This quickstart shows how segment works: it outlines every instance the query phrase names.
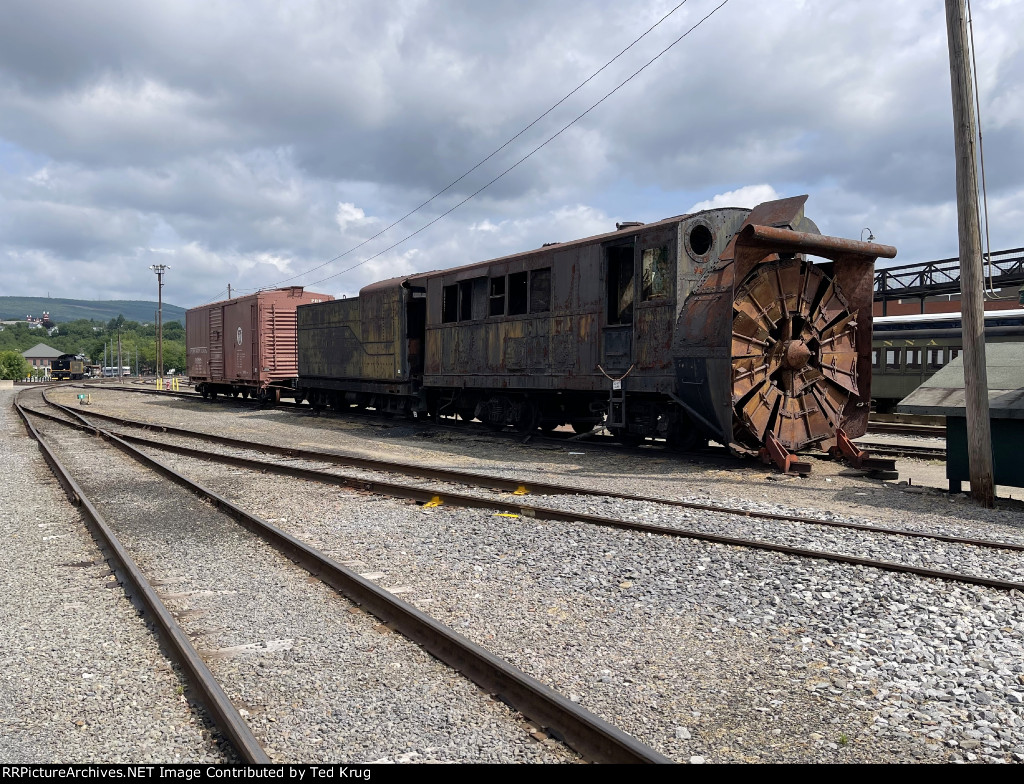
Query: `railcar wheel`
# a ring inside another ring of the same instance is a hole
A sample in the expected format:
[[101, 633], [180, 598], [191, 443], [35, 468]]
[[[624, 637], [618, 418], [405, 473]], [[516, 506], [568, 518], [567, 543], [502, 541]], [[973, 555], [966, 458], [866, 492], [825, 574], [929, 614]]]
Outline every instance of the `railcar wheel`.
[[667, 439], [668, 446], [672, 449], [676, 451], [686, 452], [704, 448], [708, 443], [708, 439], [702, 436], [696, 430], [691, 429], [673, 434]]
[[526, 434], [538, 428], [540, 414], [536, 405], [530, 399], [524, 399], [510, 406], [513, 419], [512, 425], [518, 433]]
[[574, 421], [570, 423], [570, 425], [575, 434], [580, 435], [593, 431], [595, 427], [595, 424], [591, 422], [578, 421]]
[[797, 258], [758, 265], [739, 288], [733, 306], [732, 359], [733, 402], [736, 414], [736, 439], [750, 444], [761, 445], [770, 431], [787, 450], [795, 451], [834, 437], [849, 397], [858, 394], [856, 330], [857, 311], [851, 311], [837, 283], [827, 277], [819, 267]]
[[629, 447], [636, 447], [640, 445], [645, 441], [644, 437], [630, 433], [623, 428], [613, 428], [609, 430], [615, 439], [624, 446]]

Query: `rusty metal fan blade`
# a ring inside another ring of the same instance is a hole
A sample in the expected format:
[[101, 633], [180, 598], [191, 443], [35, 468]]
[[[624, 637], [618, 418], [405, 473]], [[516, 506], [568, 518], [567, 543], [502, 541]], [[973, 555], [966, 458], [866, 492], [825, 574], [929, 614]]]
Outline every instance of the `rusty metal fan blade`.
[[777, 402], [782, 395], [775, 386], [765, 383], [759, 390], [746, 401], [741, 410], [741, 419], [747, 427], [756, 437], [760, 441], [764, 439], [764, 434], [774, 415]]
[[822, 373], [812, 367], [808, 366], [798, 371], [794, 371], [791, 382], [791, 395], [798, 396], [806, 393], [809, 387], [819, 382], [823, 377]]
[[848, 310], [845, 299], [834, 284], [830, 281], [815, 310], [812, 319], [813, 327], [820, 333], [824, 332], [833, 322]]
[[848, 314], [822, 334], [819, 343], [819, 366], [822, 373], [833, 382], [854, 395], [859, 394], [857, 374], [858, 355], [856, 349], [856, 314]]
[[813, 386], [810, 391], [817, 401], [821, 410], [829, 421], [833, 430], [839, 427], [842, 417], [842, 412], [849, 397], [847, 392], [841, 388], [831, 384], [824, 383]]
[[733, 361], [732, 395], [733, 403], [737, 403], [753, 389], [766, 381], [769, 375], [769, 365], [759, 357], [747, 357]]
[[777, 276], [767, 271], [773, 269], [771, 265], [765, 265], [761, 274], [752, 279], [738, 292], [733, 306], [736, 311], [743, 313], [767, 329], [774, 327], [785, 314], [783, 307], [785, 299], [779, 287], [779, 281]]
[[734, 318], [733, 326], [732, 357], [756, 356], [761, 357], [771, 352], [774, 342], [770, 340], [769, 333], [759, 322], [753, 320], [744, 312], [738, 312]]
[[805, 270], [803, 283], [801, 291], [799, 313], [807, 322], [811, 321], [812, 309], [816, 300], [824, 278], [824, 274], [818, 267], [811, 265], [807, 265]]
[[774, 434], [781, 444], [792, 451], [798, 450], [818, 441], [831, 437], [832, 429], [827, 417], [811, 395], [801, 395], [797, 397], [784, 397], [775, 425]]
[[751, 292], [745, 288], [738, 293], [733, 305], [734, 310], [745, 315], [752, 321], [756, 323], [760, 323], [764, 322], [767, 327], [771, 326], [773, 322], [765, 318], [766, 311], [770, 310], [772, 301], [770, 297], [767, 301], [769, 306], [762, 305], [755, 292]]
[[791, 260], [774, 265], [776, 284], [781, 292], [780, 303], [784, 317], [791, 318], [793, 314], [801, 315], [801, 295], [803, 287], [803, 277], [802, 262], [798, 259]]

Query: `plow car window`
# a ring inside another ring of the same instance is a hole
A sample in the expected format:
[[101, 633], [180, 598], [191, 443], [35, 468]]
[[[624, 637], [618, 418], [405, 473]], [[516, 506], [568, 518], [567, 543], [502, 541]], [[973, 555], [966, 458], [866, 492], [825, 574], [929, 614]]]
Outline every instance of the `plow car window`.
[[663, 298], [669, 295], [671, 281], [669, 272], [668, 253], [667, 245], [659, 248], [651, 248], [643, 250], [642, 263], [643, 297], [644, 301]]
[[508, 315], [519, 315], [527, 313], [528, 299], [527, 272], [523, 272], [508, 275]]
[[940, 348], [931, 348], [927, 350], [927, 369], [934, 370], [940, 369], [943, 365], [944, 349]]
[[451, 323], [483, 318], [486, 308], [487, 278], [481, 277], [462, 281], [458, 283], [443, 287], [442, 300], [442, 323]]
[[505, 312], [505, 303], [506, 283], [505, 276], [490, 279], [489, 316], [502, 316]]
[[890, 348], [886, 350], [886, 368], [889, 369], [899, 370], [901, 365], [900, 350]]
[[632, 324], [633, 318], [634, 288], [634, 273], [633, 245], [607, 248], [607, 290], [608, 324]]
[[551, 268], [543, 268], [530, 271], [530, 292], [529, 313], [543, 313], [550, 311], [551, 289]]
[[458, 284], [448, 285], [443, 287], [442, 298], [442, 323], [453, 323], [458, 321], [458, 291], [459, 287]]
[[915, 349], [911, 348], [906, 350], [906, 365], [908, 369], [920, 369], [922, 362], [922, 349]]

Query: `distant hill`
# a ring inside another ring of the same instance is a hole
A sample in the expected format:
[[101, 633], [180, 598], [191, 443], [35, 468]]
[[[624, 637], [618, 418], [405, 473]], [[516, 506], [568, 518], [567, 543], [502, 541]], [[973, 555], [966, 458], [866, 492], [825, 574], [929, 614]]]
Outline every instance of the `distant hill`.
[[[50, 313], [50, 319], [56, 323], [64, 323], [81, 319], [93, 319], [105, 323], [121, 314], [129, 321], [144, 323], [154, 323], [158, 303], [151, 301], [103, 301], [32, 297], [0, 296], [0, 320], [23, 320], [28, 315], [41, 318], [43, 311]], [[185, 309], [163, 302], [162, 315], [165, 324], [175, 321], [184, 324]]]

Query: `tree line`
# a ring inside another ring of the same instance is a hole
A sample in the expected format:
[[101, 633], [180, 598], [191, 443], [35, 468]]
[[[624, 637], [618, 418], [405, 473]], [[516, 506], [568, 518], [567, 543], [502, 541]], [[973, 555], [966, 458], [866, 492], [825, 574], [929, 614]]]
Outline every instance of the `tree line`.
[[[119, 335], [121, 348], [121, 364], [130, 366], [133, 372], [137, 372], [136, 355], [143, 375], [155, 373], [156, 364], [156, 325], [126, 320], [122, 314], [106, 323], [84, 319], [59, 324], [56, 333], [48, 336], [45, 330], [29, 327], [26, 323], [6, 324], [0, 334], [0, 379], [20, 379], [30, 375], [32, 368], [20, 354], [41, 342], [63, 353], [86, 355], [87, 364], [104, 364], [104, 345], [107, 352], [106, 365], [116, 365]], [[163, 363], [165, 371], [173, 368], [184, 373], [186, 357], [184, 325], [177, 321], [163, 323]]]

